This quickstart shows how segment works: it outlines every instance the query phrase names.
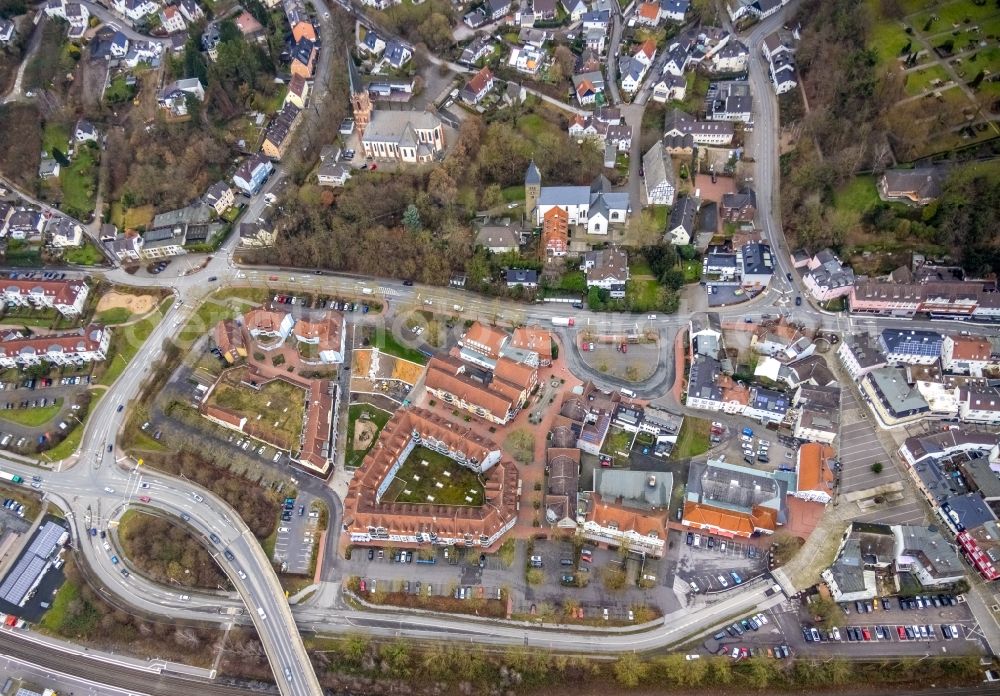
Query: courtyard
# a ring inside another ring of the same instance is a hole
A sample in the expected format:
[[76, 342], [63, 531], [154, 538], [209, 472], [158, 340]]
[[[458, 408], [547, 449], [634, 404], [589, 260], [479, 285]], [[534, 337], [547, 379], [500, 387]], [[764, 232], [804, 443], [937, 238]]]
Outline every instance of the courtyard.
[[428, 504], [480, 507], [484, 502], [484, 488], [477, 474], [442, 454], [418, 445], [410, 454], [396, 474], [383, 500], [401, 503]]
[[382, 429], [391, 417], [391, 413], [367, 404], [359, 403], [350, 405], [349, 412], [347, 447], [345, 462], [346, 467], [355, 468], [360, 466], [369, 451], [377, 440]]
[[245, 367], [228, 371], [222, 376], [207, 400], [206, 406], [219, 408], [247, 419], [243, 431], [250, 435], [282, 449], [291, 450], [298, 448], [304, 420], [305, 404], [305, 393], [302, 388], [281, 379], [275, 379], [255, 386], [243, 380], [249, 379], [249, 372]]

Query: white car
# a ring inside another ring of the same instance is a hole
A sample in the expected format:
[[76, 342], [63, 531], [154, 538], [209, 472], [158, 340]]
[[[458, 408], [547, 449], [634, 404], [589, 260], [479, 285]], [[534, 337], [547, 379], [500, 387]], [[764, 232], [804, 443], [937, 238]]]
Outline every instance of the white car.
[[724, 576], [720, 574], [717, 578], [723, 588], [727, 588], [728, 587], [728, 583]]
[[105, 487], [104, 490], [107, 493], [112, 494], [115, 492], [113, 488], [111, 487]]
[[758, 622], [762, 625], [767, 625], [769, 622], [767, 618], [763, 613], [759, 613], [753, 618], [756, 618]]
[[191, 598], [187, 595], [180, 595], [179, 598], [182, 601], [187, 601]]
[[289, 528], [287, 527], [279, 527], [278, 530], [279, 533], [287, 533], [289, 530]]

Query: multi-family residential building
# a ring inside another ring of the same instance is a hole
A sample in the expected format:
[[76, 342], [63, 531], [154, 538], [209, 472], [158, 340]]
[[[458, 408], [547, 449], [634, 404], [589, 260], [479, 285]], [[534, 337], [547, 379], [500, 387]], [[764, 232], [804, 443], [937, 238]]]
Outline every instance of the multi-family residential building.
[[241, 223], [238, 231], [240, 245], [244, 247], [260, 248], [273, 246], [277, 237], [277, 231], [268, 223], [253, 222], [251, 223]]
[[222, 215], [235, 204], [235, 194], [232, 188], [221, 179], [208, 188], [203, 198], [204, 202], [213, 208], [218, 215]]
[[944, 337], [941, 346], [942, 367], [948, 372], [964, 374], [980, 378], [988, 367], [1000, 365], [1000, 355], [995, 354], [993, 342], [984, 337], [948, 335]]
[[536, 366], [547, 366], [551, 364], [553, 351], [553, 341], [551, 332], [547, 329], [537, 326], [516, 327], [510, 342], [510, 346], [537, 354], [538, 358]]
[[69, 23], [70, 27], [68, 34], [72, 38], [82, 37], [89, 24], [90, 13], [87, 6], [79, 2], [72, 2], [65, 0], [48, 0], [43, 11], [48, 16], [62, 19]]
[[[501, 355], [504, 348], [510, 340], [510, 336], [505, 331], [476, 320], [466, 331], [457, 342], [463, 348], [487, 359], [488, 362], [483, 362], [484, 367], [492, 368], [496, 361]], [[476, 361], [474, 357], [465, 357], [472, 360]]]
[[181, 0], [178, 4], [179, 10], [185, 19], [189, 22], [193, 23], [205, 16], [205, 14], [203, 10], [196, 0]]
[[537, 372], [528, 366], [521, 366], [506, 358], [497, 359], [494, 372], [482, 366], [447, 356], [436, 356], [429, 361], [425, 379], [425, 387], [429, 393], [452, 406], [469, 412], [495, 424], [504, 425], [515, 417], [537, 380]]
[[624, 298], [626, 285], [629, 278], [628, 258], [625, 251], [617, 247], [611, 247], [606, 249], [587, 252], [584, 256], [581, 268], [586, 274], [587, 287], [597, 287], [607, 291], [611, 298]]
[[11, 44], [17, 34], [15, 25], [13, 21], [14, 20], [6, 19], [0, 19], [0, 45]]
[[946, 540], [936, 528], [903, 525], [893, 526], [893, 533], [895, 540], [895, 563], [897, 571], [907, 571], [914, 574], [922, 587], [927, 588], [943, 587], [956, 583], [964, 578], [965, 569], [960, 556], [953, 544]]
[[755, 292], [761, 290], [769, 284], [774, 271], [774, 262], [770, 246], [762, 242], [748, 242], [739, 249], [738, 259], [742, 287]]
[[790, 406], [790, 400], [784, 393], [758, 386], [750, 387], [750, 400], [743, 412], [746, 416], [764, 423], [780, 423], [784, 418]]
[[268, 157], [275, 160], [281, 159], [286, 152], [291, 141], [291, 135], [301, 113], [301, 109], [293, 104], [287, 102], [272, 120], [268, 127], [260, 150]]
[[730, 121], [749, 122], [752, 118], [752, 98], [748, 81], [729, 81], [710, 84], [705, 100], [706, 110], [706, 117], [711, 121]]
[[808, 269], [803, 275], [803, 284], [809, 292], [817, 301], [826, 302], [837, 298], [850, 296], [856, 279], [850, 267], [843, 265], [839, 258], [828, 248], [816, 254], [808, 263]]
[[892, 367], [881, 367], [871, 371], [860, 382], [861, 391], [868, 401], [875, 416], [884, 427], [892, 427], [918, 421], [930, 412], [930, 405], [921, 393], [918, 385], [911, 385], [907, 378], [905, 369]]
[[720, 205], [720, 211], [722, 219], [727, 222], [752, 222], [756, 214], [757, 204], [755, 192], [752, 188], [736, 193], [724, 193]]
[[158, 9], [158, 5], [150, 0], [113, 0], [113, 7], [118, 12], [134, 22], [138, 22], [148, 15], [155, 13]]
[[683, 101], [686, 96], [686, 79], [681, 76], [675, 75], [665, 71], [657, 82], [653, 83], [652, 100], [662, 103], [669, 101]]
[[315, 62], [318, 55], [318, 48], [313, 40], [306, 38], [302, 38], [291, 48], [291, 65], [290, 67], [292, 75], [299, 75], [307, 79], [312, 78], [315, 68]]
[[161, 27], [168, 33], [182, 32], [188, 27], [185, 19], [178, 6], [172, 5], [167, 5], [160, 11], [159, 16]]
[[742, 42], [734, 39], [728, 42], [712, 54], [707, 64], [710, 70], [715, 73], [740, 73], [746, 70], [749, 58], [749, 48]]
[[233, 177], [233, 184], [248, 196], [256, 195], [274, 170], [273, 164], [262, 154], [258, 153], [246, 159], [237, 170]]
[[600, 117], [600, 110], [593, 115], [585, 117], [581, 115], [576, 115], [568, 127], [568, 134], [575, 139], [590, 139], [612, 146], [617, 152], [627, 152], [631, 149], [632, 137], [632, 127], [620, 119], [608, 120]]
[[78, 316], [82, 311], [89, 293], [89, 288], [83, 281], [69, 280], [34, 280], [8, 279], [2, 283], [2, 301], [9, 306], [32, 307], [39, 308], [54, 309], [62, 315], [68, 317]]
[[762, 43], [761, 49], [764, 56], [768, 61], [768, 69], [773, 88], [777, 94], [781, 94], [797, 87], [796, 67], [794, 58], [795, 50], [794, 37], [784, 29], [779, 31], [767, 36]]
[[[658, 509], [641, 509], [615, 503], [615, 498], [610, 495], [605, 496], [595, 491], [588, 497], [588, 507], [582, 529], [583, 537], [599, 544], [605, 544], [617, 548], [624, 548], [656, 558], [661, 558], [665, 550], [667, 533], [666, 522], [666, 505]], [[648, 485], [648, 476], [643, 476], [644, 472], [612, 472], [612, 474], [638, 474], [640, 481], [637, 490], [641, 492], [643, 485]], [[653, 477], [670, 477], [669, 473], [649, 474]]]
[[55, 216], [50, 219], [45, 228], [45, 234], [52, 246], [59, 248], [77, 247], [82, 243], [83, 235], [83, 229], [81, 225], [70, 218], [63, 216]]
[[691, 135], [696, 144], [709, 145], [727, 145], [731, 143], [735, 132], [733, 123], [724, 121], [704, 121], [698, 120], [680, 109], [675, 108], [667, 113], [665, 120], [664, 131], [664, 137]]
[[[467, 429], [422, 409], [400, 409], [381, 431], [378, 441], [352, 479], [344, 501], [343, 530], [352, 543], [397, 547], [401, 544], [492, 548], [517, 521], [519, 474], [514, 464], [502, 458], [499, 446]], [[481, 474], [485, 491], [485, 500], [482, 506], [445, 505], [432, 500], [422, 504], [397, 503], [387, 493], [398, 471], [418, 445], [441, 453], [461, 465]]]
[[1000, 388], [985, 386], [964, 386], [956, 388], [956, 393], [958, 405], [958, 417], [962, 422], [988, 425], [1000, 425]]
[[646, 195], [646, 202], [650, 205], [673, 205], [676, 188], [673, 166], [670, 157], [664, 150], [662, 141], [657, 140], [650, 148], [643, 157], [643, 178]]
[[920, 330], [891, 329], [887, 328], [880, 333], [878, 339], [878, 346], [886, 358], [887, 363], [892, 366], [905, 365], [930, 365], [935, 363], [941, 358], [943, 339], [942, 335], [936, 332]]
[[458, 62], [471, 66], [475, 64], [492, 53], [494, 48], [493, 38], [485, 35], [477, 35], [464, 49]]
[[70, 332], [51, 334], [39, 337], [25, 336], [14, 330], [7, 331], [0, 339], [0, 367], [7, 369], [18, 367], [23, 368], [41, 364], [45, 362], [60, 366], [79, 366], [94, 362], [102, 361], [106, 358], [111, 336], [111, 329], [92, 324], [86, 327]]
[[567, 256], [569, 235], [568, 229], [569, 221], [567, 212], [563, 208], [553, 207], [543, 214], [541, 242], [540, 247], [546, 259], [557, 258]]
[[875, 369], [887, 366], [886, 357], [877, 343], [866, 333], [844, 335], [844, 339], [837, 351], [838, 357], [852, 379], [857, 381]]

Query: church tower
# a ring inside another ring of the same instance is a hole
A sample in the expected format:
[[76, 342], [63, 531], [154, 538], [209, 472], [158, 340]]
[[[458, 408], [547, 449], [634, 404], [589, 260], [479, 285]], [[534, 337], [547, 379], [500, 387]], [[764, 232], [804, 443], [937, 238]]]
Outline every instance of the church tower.
[[531, 159], [525, 175], [525, 212], [526, 216], [533, 226], [539, 224], [537, 213], [537, 207], [540, 194], [541, 184], [541, 178], [540, 173], [533, 161]]
[[353, 115], [359, 139], [363, 138], [364, 133], [371, 120], [372, 106], [368, 91], [362, 81], [359, 73], [349, 52], [347, 58], [349, 78], [349, 85]]

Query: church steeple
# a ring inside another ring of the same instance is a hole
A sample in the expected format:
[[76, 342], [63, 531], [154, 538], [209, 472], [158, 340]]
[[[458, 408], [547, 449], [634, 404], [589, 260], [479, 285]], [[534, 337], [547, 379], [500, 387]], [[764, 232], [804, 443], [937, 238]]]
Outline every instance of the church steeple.
[[346, 57], [348, 66], [349, 85], [353, 115], [359, 139], [363, 137], [365, 130], [369, 124], [371, 119], [372, 106], [368, 91], [361, 78], [349, 50]]
[[541, 175], [533, 160], [531, 160], [525, 174], [525, 211], [527, 219], [531, 221], [533, 225], [538, 223], [536, 210], [541, 188]]

